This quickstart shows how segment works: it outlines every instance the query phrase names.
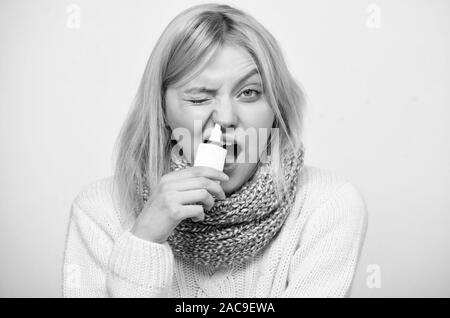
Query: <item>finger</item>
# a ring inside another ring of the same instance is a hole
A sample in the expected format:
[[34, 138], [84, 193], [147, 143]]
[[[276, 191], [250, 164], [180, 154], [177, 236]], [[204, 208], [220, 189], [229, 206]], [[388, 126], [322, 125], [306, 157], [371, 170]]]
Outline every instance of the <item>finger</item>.
[[180, 208], [181, 210], [183, 215], [186, 215], [186, 218], [192, 218], [193, 222], [203, 221], [205, 217], [204, 211], [204, 207], [201, 205], [184, 205]]
[[180, 191], [179, 193], [179, 197], [178, 202], [183, 205], [184, 204], [188, 204], [203, 203], [207, 210], [209, 210], [213, 207], [214, 203], [214, 199], [209, 192], [205, 189], [194, 189], [196, 190]]
[[228, 175], [227, 175], [221, 171], [214, 168], [203, 166], [198, 166], [194, 167], [188, 167], [184, 169], [172, 172], [166, 175], [167, 181], [178, 180], [185, 178], [204, 177], [216, 180], [223, 181], [228, 181], [229, 179]]
[[200, 177], [196, 178], [184, 179], [177, 182], [173, 182], [173, 186], [175, 190], [180, 191], [184, 191], [198, 189], [205, 189], [217, 198], [221, 199], [225, 199], [225, 194], [221, 186], [216, 182], [209, 179], [205, 177]]

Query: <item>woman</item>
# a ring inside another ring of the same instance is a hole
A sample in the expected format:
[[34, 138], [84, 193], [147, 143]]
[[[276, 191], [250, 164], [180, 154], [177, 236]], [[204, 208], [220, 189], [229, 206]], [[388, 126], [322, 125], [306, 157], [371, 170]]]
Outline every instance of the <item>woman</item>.
[[[148, 61], [135, 102], [118, 138], [115, 176], [94, 182], [83, 189], [73, 202], [64, 260], [64, 297], [338, 297], [348, 295], [366, 231], [367, 213], [362, 195], [349, 181], [331, 172], [303, 164], [304, 150], [302, 139], [303, 116], [305, 104], [302, 91], [288, 71], [278, 44], [271, 34], [251, 16], [228, 5], [204, 4], [192, 7], [178, 15], [167, 27], [158, 41]], [[227, 147], [227, 157], [223, 172], [212, 168], [193, 165], [198, 145], [207, 139], [216, 123], [223, 129], [222, 141]]]

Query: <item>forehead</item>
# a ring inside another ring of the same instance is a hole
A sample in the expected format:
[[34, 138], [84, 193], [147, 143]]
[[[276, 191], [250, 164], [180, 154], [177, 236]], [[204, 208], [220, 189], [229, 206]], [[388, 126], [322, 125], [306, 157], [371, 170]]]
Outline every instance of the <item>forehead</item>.
[[[258, 68], [250, 54], [245, 49], [233, 46], [225, 46], [217, 51], [211, 58], [200, 73], [192, 80], [190, 84], [209, 84], [213, 85], [215, 84], [219, 85], [224, 82], [231, 81], [236, 81], [253, 69]], [[250, 78], [259, 78], [259, 74], [255, 74]]]

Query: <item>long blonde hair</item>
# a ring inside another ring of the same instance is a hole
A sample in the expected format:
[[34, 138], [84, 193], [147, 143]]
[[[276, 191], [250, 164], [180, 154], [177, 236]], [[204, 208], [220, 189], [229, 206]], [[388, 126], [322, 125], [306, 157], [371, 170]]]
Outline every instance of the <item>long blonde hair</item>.
[[183, 83], [196, 76], [211, 56], [225, 44], [233, 44], [243, 48], [251, 55], [259, 71], [263, 84], [265, 96], [275, 115], [274, 127], [278, 128], [279, 133], [270, 137], [272, 166], [279, 188], [284, 188], [284, 180], [281, 174], [281, 164], [280, 155], [283, 148], [288, 145], [295, 151], [301, 146], [304, 111], [306, 105], [303, 91], [288, 70], [281, 50], [275, 38], [255, 19], [246, 12], [228, 5], [213, 3], [207, 3], [190, 7], [176, 16], [169, 24], [159, 38], [149, 58], [132, 106], [122, 127], [114, 147], [115, 161], [114, 187], [117, 187], [121, 208], [127, 213], [140, 210], [143, 205], [142, 196], [137, 192], [137, 188], [142, 190], [143, 176], [148, 180], [147, 184], [151, 192], [158, 183], [162, 175], [170, 171], [171, 131], [166, 124], [164, 95], [168, 86]]

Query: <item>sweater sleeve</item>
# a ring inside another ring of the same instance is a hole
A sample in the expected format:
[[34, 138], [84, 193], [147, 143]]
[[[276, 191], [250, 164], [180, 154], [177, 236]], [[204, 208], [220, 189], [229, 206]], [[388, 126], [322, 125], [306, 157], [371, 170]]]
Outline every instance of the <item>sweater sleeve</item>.
[[70, 220], [66, 240], [63, 271], [63, 297], [167, 297], [172, 280], [173, 272], [173, 256], [170, 247], [167, 243], [161, 244], [145, 241], [133, 235], [128, 230], [115, 235], [107, 230], [113, 227], [109, 224], [101, 224], [86, 213], [75, 202], [72, 205]]
[[358, 189], [349, 182], [346, 182], [327, 200], [320, 205], [310, 216], [301, 235], [289, 268], [287, 285], [282, 297], [348, 297], [355, 272], [367, 228], [367, 210], [364, 199]]

